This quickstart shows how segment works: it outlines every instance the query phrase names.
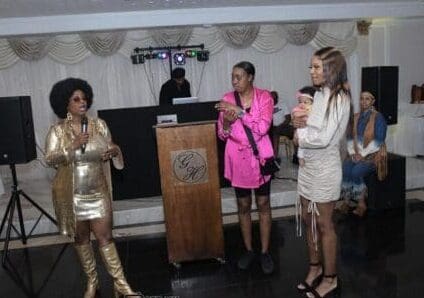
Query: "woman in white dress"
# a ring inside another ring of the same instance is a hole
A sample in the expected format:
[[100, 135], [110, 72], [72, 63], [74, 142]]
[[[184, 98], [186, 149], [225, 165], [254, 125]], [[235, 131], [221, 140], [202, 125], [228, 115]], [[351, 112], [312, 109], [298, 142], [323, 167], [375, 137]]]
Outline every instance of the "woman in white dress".
[[315, 52], [311, 60], [310, 74], [313, 83], [319, 90], [315, 93], [313, 107], [305, 126], [300, 119], [294, 119], [294, 126], [299, 127], [306, 126], [304, 130], [295, 137], [295, 142], [304, 150], [305, 166], [299, 169], [298, 184], [298, 192], [300, 196], [299, 212], [305, 224], [309, 256], [309, 270], [304, 281], [297, 285], [298, 290], [305, 293], [307, 297], [332, 297], [340, 294], [340, 281], [337, 277], [336, 262], [337, 238], [332, 217], [335, 204], [340, 195], [342, 176], [342, 163], [339, 148], [340, 141], [344, 136], [350, 115], [351, 107], [351, 99], [347, 76], [346, 62], [341, 52], [331, 47], [326, 47]]

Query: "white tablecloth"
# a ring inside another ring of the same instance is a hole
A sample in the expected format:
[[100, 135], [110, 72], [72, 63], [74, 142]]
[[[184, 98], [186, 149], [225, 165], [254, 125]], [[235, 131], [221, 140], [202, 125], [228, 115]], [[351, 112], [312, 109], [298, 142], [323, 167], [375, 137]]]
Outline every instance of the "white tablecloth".
[[424, 155], [424, 104], [409, 104], [401, 107], [398, 114], [398, 124], [389, 127], [388, 142], [388, 146], [392, 147], [394, 152], [406, 156]]

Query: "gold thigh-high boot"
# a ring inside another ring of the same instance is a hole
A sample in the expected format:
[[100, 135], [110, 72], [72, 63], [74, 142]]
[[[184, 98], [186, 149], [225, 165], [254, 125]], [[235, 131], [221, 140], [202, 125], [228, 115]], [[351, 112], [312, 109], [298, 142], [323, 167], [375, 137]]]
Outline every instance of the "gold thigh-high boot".
[[84, 298], [94, 298], [96, 294], [96, 290], [98, 289], [98, 278], [96, 268], [96, 263], [93, 250], [90, 242], [89, 244], [75, 245], [75, 248], [81, 263], [83, 270], [87, 276], [87, 285], [86, 290], [84, 294]]
[[104, 246], [100, 247], [100, 252], [104, 263], [109, 273], [113, 278], [114, 282], [114, 287], [115, 297], [123, 296], [128, 295], [140, 295], [135, 297], [144, 297], [139, 293], [133, 291], [127, 282], [123, 272], [123, 270], [119, 256], [117, 252], [115, 244], [112, 242]]

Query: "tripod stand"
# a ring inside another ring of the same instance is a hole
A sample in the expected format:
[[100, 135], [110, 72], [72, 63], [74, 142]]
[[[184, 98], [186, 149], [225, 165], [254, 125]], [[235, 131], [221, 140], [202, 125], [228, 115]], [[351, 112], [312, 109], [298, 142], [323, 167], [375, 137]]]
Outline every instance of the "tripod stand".
[[[52, 217], [35, 202], [23, 191], [18, 188], [18, 182], [17, 180], [15, 164], [10, 164], [10, 170], [11, 168], [13, 182], [11, 196], [6, 209], [0, 228], [0, 236], [7, 220], [8, 219], [6, 231], [6, 235], [4, 241], [4, 248], [2, 258], [2, 264], [4, 268], [7, 257], [12, 226], [21, 239], [23, 244], [26, 244], [28, 238], [38, 223], [42, 215], [44, 215], [52, 222], [57, 226], [57, 221]], [[42, 213], [38, 220], [34, 225], [30, 233], [27, 235], [25, 231], [24, 222], [22, 212], [20, 196], [22, 195], [36, 208]], [[20, 232], [14, 227], [13, 222], [15, 207], [17, 208], [20, 228]]]

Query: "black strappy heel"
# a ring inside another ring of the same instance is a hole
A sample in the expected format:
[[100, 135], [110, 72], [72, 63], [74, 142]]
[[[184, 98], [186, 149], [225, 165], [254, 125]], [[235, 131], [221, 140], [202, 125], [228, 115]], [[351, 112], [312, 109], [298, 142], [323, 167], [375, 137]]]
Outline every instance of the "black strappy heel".
[[[310, 286], [306, 281], [304, 281], [300, 282], [296, 287], [298, 291], [302, 293], [309, 292], [310, 292], [310, 290], [315, 288], [321, 281], [323, 277], [323, 270], [312, 282]], [[321, 266], [321, 263], [319, 262], [315, 263], [310, 263], [309, 266], [314, 267]], [[299, 286], [303, 286], [303, 288], [299, 288]]]
[[[341, 282], [339, 278], [337, 278], [337, 286], [333, 289], [328, 292], [323, 296], [319, 296], [321, 295], [314, 289], [316, 288], [310, 288], [307, 292], [306, 290], [306, 297], [310, 297], [307, 294], [310, 293], [312, 294], [314, 298], [337, 298], [341, 297]], [[337, 274], [332, 274], [334, 275], [324, 275], [323, 278], [336, 278], [337, 276]]]

